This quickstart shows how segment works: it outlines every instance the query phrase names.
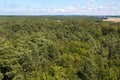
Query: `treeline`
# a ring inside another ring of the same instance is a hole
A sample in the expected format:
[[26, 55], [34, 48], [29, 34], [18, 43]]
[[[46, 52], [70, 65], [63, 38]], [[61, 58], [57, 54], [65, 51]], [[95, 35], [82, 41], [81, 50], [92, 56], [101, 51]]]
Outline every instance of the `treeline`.
[[103, 23], [102, 18], [98, 17], [74, 16], [38, 16], [34, 17], [26, 16], [20, 17], [14, 16], [2, 16], [4, 17], [0, 17], [0, 80], [119, 80], [120, 78], [120, 23], [104, 22]]

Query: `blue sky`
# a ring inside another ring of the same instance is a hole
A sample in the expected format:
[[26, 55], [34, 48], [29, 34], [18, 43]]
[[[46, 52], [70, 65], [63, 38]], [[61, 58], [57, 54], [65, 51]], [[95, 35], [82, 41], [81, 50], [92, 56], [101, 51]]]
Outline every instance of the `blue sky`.
[[0, 15], [120, 15], [120, 0], [0, 0]]

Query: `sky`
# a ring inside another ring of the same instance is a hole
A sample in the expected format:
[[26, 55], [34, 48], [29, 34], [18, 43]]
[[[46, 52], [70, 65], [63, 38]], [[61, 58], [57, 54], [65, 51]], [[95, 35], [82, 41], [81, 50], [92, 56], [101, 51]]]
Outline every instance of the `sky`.
[[120, 15], [120, 0], [0, 0], [0, 15]]

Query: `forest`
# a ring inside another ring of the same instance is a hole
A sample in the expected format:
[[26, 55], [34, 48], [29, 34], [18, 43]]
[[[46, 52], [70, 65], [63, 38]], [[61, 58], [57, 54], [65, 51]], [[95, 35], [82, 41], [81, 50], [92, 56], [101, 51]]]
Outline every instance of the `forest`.
[[102, 21], [103, 17], [91, 16], [0, 16], [0, 80], [120, 80], [120, 23], [108, 22], [106, 22]]

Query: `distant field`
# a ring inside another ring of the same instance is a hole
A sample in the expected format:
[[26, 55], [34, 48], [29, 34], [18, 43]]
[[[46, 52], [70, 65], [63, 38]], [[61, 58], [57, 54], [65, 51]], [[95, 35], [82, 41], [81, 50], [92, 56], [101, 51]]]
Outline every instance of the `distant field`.
[[109, 21], [117, 23], [120, 22], [120, 18], [106, 18], [108, 19], [103, 19], [103, 21]]

